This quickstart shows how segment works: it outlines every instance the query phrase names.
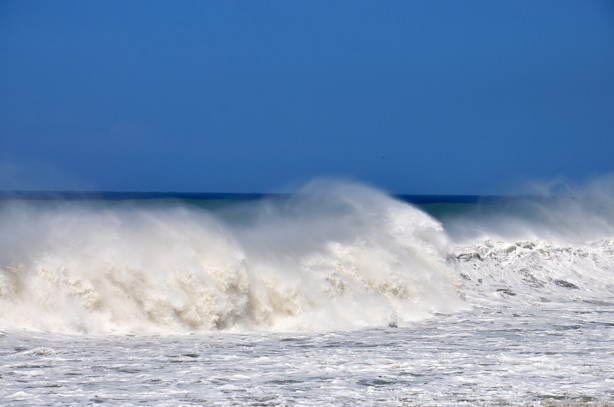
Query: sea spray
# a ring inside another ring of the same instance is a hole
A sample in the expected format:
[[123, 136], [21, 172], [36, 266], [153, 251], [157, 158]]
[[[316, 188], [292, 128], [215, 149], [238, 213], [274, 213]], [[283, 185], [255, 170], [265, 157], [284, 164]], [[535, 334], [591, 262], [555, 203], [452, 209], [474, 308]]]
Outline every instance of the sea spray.
[[219, 330], [324, 330], [405, 324], [436, 312], [451, 312], [463, 306], [458, 279], [447, 258], [448, 240], [440, 224], [419, 210], [366, 187], [333, 183], [316, 183], [288, 198], [259, 201], [218, 215], [202, 209], [171, 204], [154, 208], [74, 204], [5, 206], [0, 214], [0, 326], [62, 332], [88, 332], [168, 333]]
[[445, 216], [444, 223], [446, 231], [455, 243], [468, 243], [493, 239], [516, 241], [547, 241], [559, 244], [583, 244], [588, 242], [614, 238], [614, 176], [604, 176], [582, 185], [575, 185], [569, 181], [560, 180], [543, 184], [534, 183], [524, 191], [520, 191], [518, 196], [486, 198], [479, 204], [457, 216]]

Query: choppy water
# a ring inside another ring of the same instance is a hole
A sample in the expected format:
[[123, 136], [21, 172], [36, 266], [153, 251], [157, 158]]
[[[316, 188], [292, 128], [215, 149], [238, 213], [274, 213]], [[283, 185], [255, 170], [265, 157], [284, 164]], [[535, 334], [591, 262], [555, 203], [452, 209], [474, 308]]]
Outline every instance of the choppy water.
[[605, 405], [614, 399], [614, 370], [611, 362], [614, 355], [612, 315], [614, 304], [581, 304], [561, 314], [559, 307], [549, 306], [537, 311], [526, 307], [498, 310], [478, 309], [468, 313], [441, 315], [405, 328], [376, 328], [345, 332], [276, 334], [202, 334], [183, 336], [141, 337], [117, 336], [73, 336], [12, 332], [2, 338], [1, 398], [4, 405], [85, 405], [89, 403], [106, 403], [118, 405], [407, 405]]
[[588, 188], [563, 200], [544, 200], [441, 218], [443, 224], [417, 209], [362, 186], [328, 185], [307, 188], [308, 194], [281, 200], [251, 202], [220, 211], [173, 204], [153, 207], [142, 205], [5, 204], [0, 213], [0, 403], [4, 405], [349, 405], [614, 405], [614, 209], [608, 184]]

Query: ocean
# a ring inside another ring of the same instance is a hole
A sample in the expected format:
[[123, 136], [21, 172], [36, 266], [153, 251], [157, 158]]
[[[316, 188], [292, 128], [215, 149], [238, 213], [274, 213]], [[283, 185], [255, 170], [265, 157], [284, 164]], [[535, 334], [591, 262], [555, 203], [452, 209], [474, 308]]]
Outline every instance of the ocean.
[[502, 197], [458, 196], [392, 196], [365, 185], [317, 181], [292, 194], [68, 193], [0, 193], [0, 406], [81, 406], [86, 405], [149, 406], [614, 406], [614, 190], [606, 183], [554, 195]]

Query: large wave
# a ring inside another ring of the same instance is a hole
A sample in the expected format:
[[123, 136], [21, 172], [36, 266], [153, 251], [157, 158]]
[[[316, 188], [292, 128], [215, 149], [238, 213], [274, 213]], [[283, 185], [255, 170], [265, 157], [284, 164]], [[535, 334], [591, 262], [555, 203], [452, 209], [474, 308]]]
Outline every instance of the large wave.
[[614, 289], [614, 182], [606, 179], [562, 194], [488, 202], [471, 211], [444, 219], [443, 224], [412, 206], [365, 186], [332, 182], [314, 182], [294, 195], [240, 203], [215, 212], [178, 203], [146, 204], [65, 202], [4, 204], [0, 209], [0, 329], [20, 328], [60, 332], [170, 333], [221, 330], [234, 331], [257, 330], [324, 330], [403, 325], [434, 314], [453, 312], [479, 305], [499, 307], [511, 303], [538, 307], [548, 302], [610, 303]]
[[436, 312], [450, 312], [462, 307], [459, 279], [447, 258], [449, 242], [439, 222], [411, 206], [363, 186], [321, 182], [312, 184], [292, 197], [259, 201], [214, 214], [205, 210], [181, 205], [169, 205], [147, 208], [123, 205], [108, 206], [61, 203], [54, 205], [7, 205], [0, 213], [0, 327], [66, 332], [120, 332], [141, 333], [228, 330], [320, 330], [403, 324]]

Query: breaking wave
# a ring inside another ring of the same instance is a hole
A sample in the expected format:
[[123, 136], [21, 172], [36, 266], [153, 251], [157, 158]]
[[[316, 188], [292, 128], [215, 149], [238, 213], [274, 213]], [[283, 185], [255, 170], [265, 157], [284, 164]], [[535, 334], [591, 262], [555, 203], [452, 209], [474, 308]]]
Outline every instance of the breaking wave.
[[366, 187], [317, 182], [290, 198], [263, 200], [228, 210], [221, 214], [177, 204], [147, 209], [136, 206], [90, 206], [66, 203], [51, 207], [43, 205], [10, 205], [2, 208], [0, 216], [0, 328], [21, 328], [59, 332], [82, 332], [157, 333], [220, 330], [314, 330], [347, 329], [368, 326], [401, 325], [437, 312], [451, 312], [463, 306], [458, 276], [447, 258], [449, 243], [440, 223], [413, 207]]
[[440, 313], [454, 312], [476, 306], [497, 307], [522, 304], [536, 307], [552, 302], [612, 303], [614, 283], [614, 182], [604, 181], [562, 196], [547, 196], [479, 205], [472, 211], [443, 219], [443, 224], [413, 206], [364, 186], [315, 181], [295, 195], [240, 203], [214, 211], [178, 203], [154, 205], [69, 202], [4, 204], [0, 209], [0, 328], [77, 333], [172, 333], [212, 331], [310, 331], [348, 329], [377, 326], [400, 326]]
[[573, 301], [600, 303], [611, 303], [614, 296], [614, 176], [605, 176], [581, 186], [562, 180], [532, 188], [531, 198], [511, 199], [479, 205], [474, 211], [455, 218], [446, 223], [447, 232], [455, 242], [453, 254], [457, 270], [464, 281], [463, 285], [471, 302], [502, 301], [517, 303], [538, 304], [550, 302]]

